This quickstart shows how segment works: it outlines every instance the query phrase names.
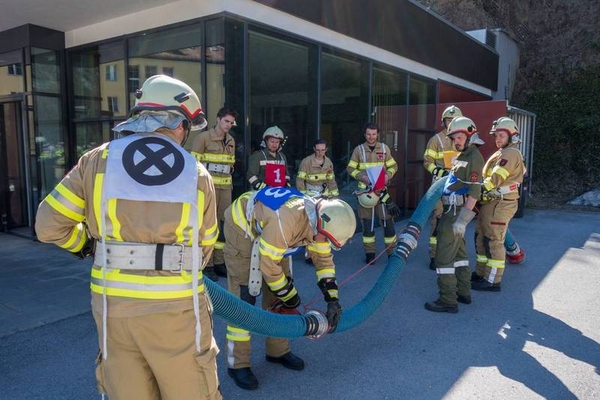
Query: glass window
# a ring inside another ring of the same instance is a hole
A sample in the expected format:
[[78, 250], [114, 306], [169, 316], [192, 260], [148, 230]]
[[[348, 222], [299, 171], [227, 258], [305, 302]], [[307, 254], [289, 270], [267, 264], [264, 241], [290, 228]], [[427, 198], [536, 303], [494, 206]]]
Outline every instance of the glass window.
[[251, 147], [258, 148], [264, 132], [269, 126], [276, 125], [282, 130], [287, 138], [283, 151], [287, 157], [290, 176], [294, 177], [301, 160], [306, 156], [307, 140], [309, 133], [308, 110], [309, 96], [311, 92], [310, 85], [315, 83], [309, 80], [309, 47], [303, 44], [284, 40], [261, 33], [252, 31], [249, 38], [249, 79]]
[[78, 160], [85, 152], [98, 146], [115, 138], [114, 133], [111, 129], [119, 122], [85, 122], [75, 124], [76, 156]]
[[38, 48], [31, 48], [32, 79], [33, 83], [33, 91], [56, 94], [61, 94], [60, 79], [60, 63], [59, 52], [57, 51]]
[[347, 175], [346, 169], [351, 153], [356, 146], [364, 141], [364, 135], [361, 129], [366, 122], [368, 114], [368, 98], [367, 93], [368, 83], [364, 72], [368, 70], [367, 64], [359, 60], [323, 51], [322, 57], [321, 86], [321, 135], [330, 145], [330, 156], [333, 161], [341, 197], [350, 199], [352, 191], [356, 188], [356, 181]]
[[222, 19], [207, 21], [205, 26], [206, 32], [206, 47], [205, 51], [206, 69], [207, 104], [203, 104], [209, 123], [214, 122], [214, 117], [219, 109], [224, 106], [225, 100], [225, 88], [224, 84], [225, 64], [225, 50], [224, 23]]
[[24, 92], [23, 68], [22, 53], [21, 49], [5, 53], [0, 53], [0, 95], [3, 95], [15, 93]]
[[[128, 68], [128, 91], [131, 95], [131, 93], [135, 93], [135, 91], [141, 87], [140, 76], [139, 65], [129, 65]], [[132, 105], [135, 100], [132, 99]]]
[[202, 24], [196, 23], [191, 25], [141, 35], [128, 40], [129, 65], [137, 67], [137, 71], [129, 70], [129, 86], [130, 104], [135, 104], [135, 99], [132, 93], [143, 84], [140, 72], [157, 74], [159, 70], [164, 74], [179, 79], [188, 85], [202, 98], [201, 74], [202, 46]]
[[42, 169], [41, 182], [42, 195], [49, 193], [65, 174], [66, 162], [66, 146], [64, 132], [64, 125], [62, 121], [62, 106], [60, 97], [54, 97], [38, 95], [32, 96], [34, 113], [33, 118], [33, 133], [32, 137], [35, 137], [35, 142], [38, 146], [37, 152], [41, 171]]
[[[111, 42], [74, 52], [70, 54], [70, 66], [72, 70], [73, 81], [74, 115], [76, 120], [105, 117], [126, 117], [126, 106], [125, 71], [123, 42]], [[122, 105], [117, 112], [109, 108], [108, 97], [118, 98], [118, 104]]]
[[158, 70], [157, 66], [145, 66], [145, 79], [147, 79], [152, 76], [157, 75], [158, 71]]
[[380, 140], [387, 144], [392, 151], [392, 155], [398, 164], [398, 171], [394, 178], [389, 185], [394, 199], [400, 207], [404, 207], [404, 200], [405, 182], [404, 175], [406, 155], [406, 123], [407, 109], [406, 105], [407, 99], [407, 74], [403, 72], [390, 70], [379, 66], [374, 66], [372, 73], [372, 104], [374, 120], [380, 127]]

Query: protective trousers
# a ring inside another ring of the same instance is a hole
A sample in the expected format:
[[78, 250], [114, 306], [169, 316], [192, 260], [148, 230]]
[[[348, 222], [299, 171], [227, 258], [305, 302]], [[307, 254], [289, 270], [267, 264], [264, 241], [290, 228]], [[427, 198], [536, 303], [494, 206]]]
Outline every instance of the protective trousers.
[[374, 226], [375, 226], [375, 218], [377, 217], [384, 229], [384, 242], [387, 254], [390, 255], [394, 252], [397, 242], [396, 233], [392, 216], [383, 209], [384, 205], [379, 203], [373, 208], [365, 208], [359, 204], [358, 209], [358, 213], [362, 224], [363, 232], [363, 246], [365, 253], [376, 253], [376, 246]]
[[[250, 237], [245, 237], [245, 233], [231, 221], [231, 216], [227, 215], [224, 227], [227, 243], [224, 253], [227, 269], [228, 289], [230, 293], [250, 304], [255, 305], [256, 297], [250, 295], [248, 289], [252, 244]], [[249, 331], [232, 325], [227, 325], [227, 353], [228, 367], [235, 369], [250, 367], [251, 342], [250, 344], [251, 335]], [[290, 351], [289, 341], [285, 339], [267, 337], [266, 342], [266, 354], [273, 357], [281, 357]], [[262, 308], [266, 309], [272, 306], [277, 299], [263, 280], [262, 287]], [[288, 277], [290, 274], [287, 257], [280, 262], [284, 272]]]
[[457, 304], [457, 295], [464, 296], [470, 296], [470, 274], [468, 256], [466, 249], [466, 243], [464, 238], [459, 238], [455, 236], [452, 229], [452, 225], [456, 220], [460, 212], [461, 207], [444, 206], [442, 215], [437, 226], [437, 250], [435, 258], [436, 269], [438, 276], [437, 282], [439, 289], [439, 296], [441, 301], [447, 304]]
[[437, 202], [435, 207], [431, 215], [429, 220], [431, 227], [431, 232], [429, 240], [429, 250], [430, 258], [435, 258], [436, 253], [437, 241], [437, 231], [436, 229], [443, 211], [443, 205], [441, 200]]
[[[108, 394], [110, 400], [147, 399], [151, 400], [170, 399], [195, 400], [200, 399], [222, 399], [217, 373], [216, 358], [218, 348], [213, 338], [212, 323], [212, 308], [206, 293], [200, 293], [201, 353], [196, 352], [195, 333], [196, 320], [193, 309], [181, 311], [171, 311], [132, 317], [108, 317], [107, 332], [107, 359], [103, 359], [101, 352], [97, 360], [96, 375], [99, 392]], [[102, 314], [94, 312], [98, 333], [99, 347], [102, 348]]]
[[207, 266], [210, 266], [224, 264], [224, 259], [223, 250], [225, 246], [225, 239], [223, 227], [224, 223], [224, 211], [231, 205], [232, 199], [232, 190], [229, 188], [220, 188], [216, 187], [215, 189], [217, 208], [217, 219], [219, 223], [219, 234], [210, 260], [208, 261]]
[[477, 258], [477, 262], [476, 271], [479, 276], [483, 276], [485, 280], [491, 283], [500, 283], [505, 269], [505, 252], [504, 241], [509, 222], [517, 211], [518, 205], [518, 201], [514, 200], [495, 200], [480, 206], [475, 235]]

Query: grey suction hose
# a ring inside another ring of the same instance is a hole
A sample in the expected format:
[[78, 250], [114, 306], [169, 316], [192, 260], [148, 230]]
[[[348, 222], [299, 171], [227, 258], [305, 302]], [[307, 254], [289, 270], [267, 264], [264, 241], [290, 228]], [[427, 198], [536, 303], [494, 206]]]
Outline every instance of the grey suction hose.
[[[215, 283], [210, 280], [205, 280], [205, 284], [214, 306], [214, 314], [239, 327], [258, 334], [271, 337], [292, 338], [304, 336], [321, 336], [327, 332], [327, 321], [321, 313], [312, 311], [304, 315], [281, 315], [265, 311], [249, 304], [237, 298]], [[399, 236], [398, 244], [395, 251], [389, 260], [380, 277], [366, 296], [357, 304], [351, 308], [344, 310], [336, 331], [341, 332], [348, 330], [360, 324], [370, 317], [381, 304], [390, 291], [396, 279], [405, 266], [408, 255], [416, 247], [421, 228], [426, 223], [442, 194], [447, 177], [443, 177], [433, 184], [421, 200], [406, 227]]]

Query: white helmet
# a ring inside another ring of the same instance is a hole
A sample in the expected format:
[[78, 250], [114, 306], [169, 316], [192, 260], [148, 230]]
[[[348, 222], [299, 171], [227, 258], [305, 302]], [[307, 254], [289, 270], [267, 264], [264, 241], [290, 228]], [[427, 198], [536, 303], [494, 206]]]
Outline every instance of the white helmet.
[[267, 139], [271, 137], [278, 139], [282, 142], [285, 138], [282, 130], [276, 126], [272, 126], [268, 128], [264, 132], [263, 136], [263, 140], [266, 142]]
[[444, 110], [442, 114], [441, 121], [442, 125], [445, 126], [445, 119], [453, 119], [457, 117], [461, 117], [463, 116], [462, 112], [459, 108], [454, 105], [448, 107]]
[[371, 191], [364, 193], [358, 195], [358, 203], [365, 208], [372, 208], [376, 206], [380, 199], [380, 195], [375, 192]]
[[466, 117], [458, 117], [453, 119], [449, 126], [448, 125], [446, 136], [450, 137], [455, 134], [463, 132], [468, 138], [467, 144], [471, 144], [482, 145], [486, 143], [479, 137], [477, 128], [472, 120]]
[[196, 93], [188, 85], [181, 81], [165, 75], [156, 75], [147, 79], [140, 89], [136, 90], [135, 94], [136, 100], [135, 105], [130, 112], [130, 116], [132, 116], [146, 110], [153, 111], [175, 111], [183, 116], [189, 121], [191, 130], [202, 130], [207, 124], [202, 108], [201, 103]]
[[338, 199], [323, 199], [318, 201], [316, 206], [317, 216], [317, 231], [327, 237], [334, 249], [338, 250], [354, 235], [356, 228], [356, 218], [353, 210], [345, 201]]
[[516, 125], [515, 121], [510, 118], [506, 117], [502, 117], [497, 120], [493, 122], [490, 134], [494, 135], [498, 131], [505, 131], [509, 136], [511, 143], [516, 144], [520, 143], [521, 141], [519, 130], [518, 126]]

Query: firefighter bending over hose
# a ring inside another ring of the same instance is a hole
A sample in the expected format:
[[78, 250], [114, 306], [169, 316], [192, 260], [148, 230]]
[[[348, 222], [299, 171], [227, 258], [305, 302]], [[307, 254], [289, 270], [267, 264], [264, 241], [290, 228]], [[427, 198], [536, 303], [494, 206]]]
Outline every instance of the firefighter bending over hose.
[[[315, 267], [318, 285], [327, 304], [326, 316], [330, 327], [330, 332], [335, 331], [342, 312], [339, 302], [338, 291], [331, 248], [340, 249], [353, 235], [356, 228], [355, 214], [349, 205], [339, 199], [316, 199], [306, 196], [294, 189], [268, 187], [256, 192], [247, 192], [234, 201], [225, 213], [224, 231], [226, 239], [225, 254], [229, 291], [253, 306], [262, 288], [262, 308], [283, 314], [299, 314], [297, 308], [301, 303], [300, 297], [294, 285], [287, 256], [300, 246], [307, 246]], [[250, 390], [258, 389], [258, 381], [250, 368], [251, 332], [233, 325], [227, 325], [228, 373], [240, 388]], [[287, 339], [277, 338], [266, 338], [266, 360], [293, 370], [303, 370], [304, 361], [292, 353]]]

